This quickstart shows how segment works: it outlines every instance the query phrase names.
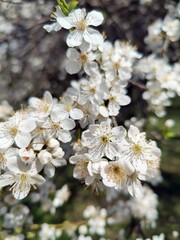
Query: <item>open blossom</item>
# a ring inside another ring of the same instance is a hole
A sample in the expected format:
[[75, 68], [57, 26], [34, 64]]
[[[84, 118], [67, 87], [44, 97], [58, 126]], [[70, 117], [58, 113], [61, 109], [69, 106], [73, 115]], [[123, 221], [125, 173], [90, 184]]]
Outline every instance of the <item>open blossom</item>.
[[8, 170], [2, 175], [0, 175], [0, 187], [11, 185], [11, 189], [15, 198], [17, 199], [21, 199], [25, 198], [28, 194], [32, 186], [36, 189], [35, 185], [37, 184], [41, 184], [45, 182], [45, 179], [40, 175], [38, 173], [41, 169], [41, 168], [40, 164], [38, 167], [34, 161], [32, 165], [27, 165], [25, 164], [20, 160], [17, 157], [7, 162], [7, 168]]
[[88, 130], [84, 131], [82, 135], [82, 144], [88, 148], [89, 148], [88, 154], [89, 153], [92, 157], [93, 161], [100, 159], [104, 156], [105, 156], [112, 160], [118, 153], [119, 149], [119, 144], [123, 139], [124, 138], [126, 133], [125, 129], [121, 126], [112, 128], [109, 122], [105, 121], [106, 122], [102, 122], [99, 126], [98, 124], [90, 125]]
[[66, 119], [70, 117], [71, 118], [75, 120], [77, 120], [82, 119], [83, 115], [83, 111], [75, 106], [78, 105], [75, 103], [73, 99], [68, 96], [65, 96], [61, 98], [60, 104], [56, 104], [53, 109], [53, 112], [57, 112], [55, 113], [58, 114], [62, 116], [62, 118]]
[[86, 44], [82, 44], [80, 47], [80, 52], [75, 49], [77, 48], [69, 48], [66, 55], [68, 59], [66, 63], [66, 70], [69, 74], [73, 74], [77, 73], [83, 68], [85, 72], [89, 75], [94, 74], [96, 73], [98, 69], [98, 65], [97, 64], [94, 60], [96, 59], [96, 57], [95, 53], [92, 52], [91, 49], [84, 46]]
[[29, 102], [30, 110], [32, 107], [32, 115], [33, 117], [39, 119], [37, 120], [47, 117], [50, 113], [54, 103], [52, 96], [50, 93], [51, 92], [46, 91], [42, 99], [40, 99], [36, 97], [31, 97], [28, 102]]
[[58, 167], [66, 165], [66, 160], [62, 157], [64, 156], [64, 152], [61, 147], [54, 148], [52, 148], [51, 152], [48, 148], [49, 151], [45, 150], [40, 151], [39, 155], [38, 153], [38, 158], [43, 166], [45, 165], [45, 166], [44, 170], [48, 177], [53, 177], [55, 173], [55, 167]]
[[57, 19], [58, 23], [64, 28], [67, 29], [74, 29], [69, 34], [67, 38], [67, 44], [69, 47], [80, 46], [84, 40], [89, 43], [91, 44], [95, 43], [98, 44], [102, 44], [103, 42], [103, 38], [101, 34], [96, 30], [95, 30], [89, 26], [98, 26], [102, 23], [104, 18], [103, 17], [102, 13], [95, 11], [94, 10], [87, 14], [85, 9], [77, 9], [73, 11], [65, 18], [59, 18]]
[[56, 12], [53, 12], [51, 15], [51, 17], [56, 21], [51, 24], [45, 24], [43, 27], [46, 31], [50, 33], [52, 31], [58, 31], [62, 28], [58, 21], [58, 19], [66, 17], [59, 6], [56, 6]]
[[74, 178], [85, 181], [86, 185], [91, 185], [95, 178], [95, 176], [89, 174], [91, 173], [88, 170], [88, 166], [91, 160], [91, 157], [87, 154], [79, 154], [81, 155], [76, 155], [71, 157], [69, 160], [71, 164], [75, 164], [76, 165], [73, 171], [73, 174]]
[[140, 133], [138, 128], [132, 125], [131, 125], [129, 130], [128, 133], [128, 138], [123, 140], [120, 145], [121, 145], [121, 150], [119, 156], [126, 161], [130, 161], [137, 171], [146, 172], [147, 170], [147, 161], [155, 161], [159, 160], [161, 153], [160, 149], [157, 147], [155, 142], [153, 141], [147, 141], [145, 132]]
[[126, 179], [125, 162], [121, 161], [110, 161], [112, 162], [108, 162], [102, 167], [101, 172], [102, 180], [105, 186], [112, 187], [113, 187], [116, 189], [120, 189], [124, 187], [126, 182]]
[[23, 114], [19, 113], [17, 113], [17, 114], [10, 118], [9, 119], [8, 121], [0, 123], [0, 149], [4, 149], [8, 148], [13, 145], [14, 141], [18, 147], [23, 148], [27, 147], [32, 139], [31, 133], [36, 127], [35, 121], [31, 118], [30, 117], [24, 118]]

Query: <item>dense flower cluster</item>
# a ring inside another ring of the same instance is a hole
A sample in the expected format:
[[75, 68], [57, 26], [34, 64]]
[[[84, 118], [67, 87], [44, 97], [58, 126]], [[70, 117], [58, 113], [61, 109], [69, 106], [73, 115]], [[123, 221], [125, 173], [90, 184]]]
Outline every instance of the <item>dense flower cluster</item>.
[[[15, 111], [7, 101], [3, 101], [0, 105], [0, 189], [6, 192], [6, 185], [11, 192], [7, 195], [0, 206], [0, 213], [3, 217], [3, 226], [6, 230], [33, 226], [37, 227], [33, 222], [33, 218], [30, 207], [17, 201], [26, 198], [28, 194], [31, 203], [41, 205], [42, 211], [54, 215], [59, 207], [63, 206], [68, 200], [71, 194], [70, 190], [67, 184], [58, 190], [51, 179], [55, 176], [57, 168], [73, 165], [73, 177], [96, 190], [105, 192], [108, 205], [105, 209], [91, 205], [86, 208], [83, 213], [84, 221], [76, 224], [65, 222], [61, 228], [45, 223], [38, 228], [38, 238], [46, 240], [55, 240], [66, 234], [71, 240], [92, 240], [94, 236], [98, 236], [100, 240], [109, 240], [104, 238], [107, 225], [121, 224], [130, 221], [139, 221], [139, 228], [148, 226], [155, 227], [158, 216], [157, 208], [158, 204], [158, 196], [143, 182], [150, 182], [153, 186], [162, 180], [159, 169], [161, 155], [161, 151], [156, 142], [150, 139], [145, 130], [146, 119], [129, 116], [126, 120], [122, 113], [126, 106], [133, 104], [133, 95], [128, 87], [132, 84], [143, 89], [142, 99], [147, 101], [149, 110], [153, 112], [159, 117], [163, 117], [166, 113], [165, 108], [171, 105], [171, 99], [180, 94], [179, 70], [180, 66], [178, 62], [173, 62], [161, 56], [168, 48], [169, 42], [176, 42], [180, 39], [179, 31], [180, 23], [178, 19], [180, 5], [169, 7], [169, 11], [163, 20], [159, 19], [148, 27], [148, 34], [144, 40], [148, 48], [154, 51], [151, 55], [145, 56], [137, 51], [137, 48], [127, 41], [115, 40], [113, 43], [106, 39], [105, 34], [95, 29], [103, 23], [104, 17], [101, 12], [93, 10], [88, 13], [86, 9], [75, 8], [69, 9], [66, 1], [57, 1], [58, 5], [51, 15], [53, 23], [47, 23], [43, 27], [48, 33], [57, 32], [64, 29], [68, 32], [66, 40], [67, 47], [66, 58], [62, 62], [67, 73], [79, 79], [70, 81], [70, 87], [58, 98], [53, 97], [49, 91], [45, 91], [43, 98], [29, 97], [27, 106]], [[30, 6], [30, 12], [38, 11], [42, 14], [46, 14], [45, 8], [35, 9], [36, 4], [30, 5], [26, 4], [16, 12], [12, 11], [12, 18], [15, 18], [16, 14], [22, 14], [24, 18], [30, 18], [27, 6]], [[15, 26], [1, 17], [0, 30], [8, 35], [13, 33]], [[41, 58], [32, 57], [29, 61], [31, 65], [38, 69], [44, 66]], [[2, 44], [0, 60], [6, 58], [9, 47], [6, 43]], [[15, 58], [10, 71], [18, 73], [21, 66]], [[170, 119], [164, 122], [165, 131], [175, 125], [174, 121]], [[118, 239], [126, 239], [125, 230], [120, 230]], [[140, 0], [141, 5], [151, 4], [152, 0]], [[155, 126], [156, 118], [148, 118], [150, 124]], [[15, 239], [22, 240], [26, 239], [24, 235], [16, 235]], [[0, 64], [3, 77], [8, 61], [4, 66]], [[159, 236], [153, 236], [152, 239], [164, 239], [164, 233]], [[6, 240], [12, 239], [6, 232], [2, 234]], [[13, 52], [16, 41], [10, 47]], [[3, 9], [8, 5], [4, 2]], [[53, 7], [49, 3], [48, 8]]]

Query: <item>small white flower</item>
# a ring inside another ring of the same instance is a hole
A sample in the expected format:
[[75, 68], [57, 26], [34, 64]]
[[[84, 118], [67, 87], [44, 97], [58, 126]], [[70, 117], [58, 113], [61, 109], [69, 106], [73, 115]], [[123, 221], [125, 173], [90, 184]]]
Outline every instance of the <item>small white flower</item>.
[[86, 10], [84, 9], [77, 9], [73, 11], [65, 18], [61, 18], [57, 19], [58, 23], [64, 28], [66, 29], [70, 29], [74, 28], [74, 30], [70, 32], [67, 38], [67, 44], [69, 47], [80, 46], [84, 40], [89, 43], [91, 44], [95, 43], [99, 45], [103, 43], [103, 38], [101, 34], [96, 30], [88, 26], [99, 26], [103, 21], [103, 16], [100, 12], [94, 11], [89, 12], [91, 13], [86, 14]]
[[88, 185], [92, 184], [95, 178], [95, 176], [91, 176], [88, 170], [88, 166], [91, 159], [91, 157], [87, 154], [83, 154], [79, 155], [71, 156], [69, 160], [71, 164], [75, 164], [76, 165], [73, 171], [73, 177], [80, 180], [84, 180], [86, 184], [87, 185]]
[[75, 120], [78, 120], [82, 118], [83, 117], [83, 113], [82, 110], [76, 107], [77, 104], [76, 103], [73, 99], [67, 96], [65, 96], [61, 98], [60, 104], [57, 104], [53, 107], [53, 111], [52, 115], [54, 115], [54, 113], [58, 115], [58, 114], [61, 115], [62, 119], [66, 119], [70, 117]]
[[129, 130], [128, 133], [128, 137], [125, 141], [125, 138], [121, 143], [121, 147], [120, 158], [124, 159], [125, 161], [129, 161], [134, 166], [137, 171], [144, 172], [144, 174], [147, 170], [147, 161], [153, 160], [154, 161], [159, 160], [161, 153], [160, 149], [157, 147], [154, 141], [150, 141], [148, 142], [145, 137], [146, 137], [145, 132], [140, 133], [138, 128], [132, 125], [131, 125]]
[[12, 160], [7, 162], [7, 165], [8, 171], [4, 173], [4, 174], [0, 176], [0, 187], [11, 185], [11, 189], [13, 190], [13, 194], [16, 199], [21, 199], [25, 198], [28, 194], [32, 185], [35, 189], [35, 184], [41, 184], [45, 182], [45, 179], [40, 175], [38, 173], [41, 169], [39, 165], [37, 169], [37, 163], [36, 165], [34, 161], [32, 165], [27, 165], [25, 164], [21, 161], [16, 158]]
[[14, 141], [18, 147], [23, 148], [27, 147], [32, 139], [30, 132], [32, 132], [36, 127], [35, 121], [31, 118], [30, 117], [24, 118], [22, 114], [19, 113], [10, 118], [9, 119], [8, 121], [0, 123], [0, 149], [3, 149], [8, 148], [13, 145]]
[[53, 24], [45, 24], [43, 27], [46, 31], [50, 33], [52, 31], [58, 31], [62, 28], [58, 21], [58, 19], [66, 17], [59, 6], [56, 6], [56, 12], [53, 12], [51, 15], [51, 16], [56, 22], [51, 23]]
[[85, 72], [89, 75], [94, 74], [98, 71], [98, 66], [96, 62], [94, 60], [96, 59], [96, 55], [91, 51], [91, 49], [86, 47], [87, 44], [85, 44], [83, 43], [80, 47], [80, 52], [77, 51], [76, 48], [69, 48], [66, 55], [68, 59], [66, 63], [66, 71], [70, 74], [75, 74], [77, 73], [83, 68]]
[[111, 128], [110, 124], [107, 120], [106, 122], [102, 122], [100, 125], [96, 124], [94, 125], [90, 125], [88, 130], [84, 131], [82, 135], [82, 145], [83, 145], [89, 148], [89, 152], [88, 153], [92, 156], [93, 160], [94, 161], [98, 160], [105, 156], [112, 160], [118, 153], [119, 149], [119, 144], [123, 139], [125, 136], [126, 132], [124, 128], [122, 126]]
[[61, 147], [56, 148], [58, 149], [54, 149], [49, 152], [50, 151], [44, 150], [40, 151], [39, 155], [38, 153], [38, 158], [43, 166], [45, 165], [45, 166], [44, 170], [47, 176], [51, 178], [52, 177], [54, 176], [55, 172], [55, 167], [58, 167], [63, 166], [67, 164], [65, 159], [63, 158], [64, 154], [64, 152]]
[[126, 182], [126, 179], [125, 162], [118, 160], [120, 161], [114, 161], [108, 162], [102, 166], [101, 173], [102, 180], [105, 186], [112, 187], [113, 187], [116, 189], [121, 189], [125, 186]]
[[41, 120], [43, 118], [47, 117], [50, 113], [53, 106], [53, 99], [51, 94], [49, 93], [51, 92], [46, 91], [44, 94], [43, 98], [41, 99], [34, 97], [29, 98], [29, 102], [30, 110], [32, 107], [32, 115], [33, 117]]

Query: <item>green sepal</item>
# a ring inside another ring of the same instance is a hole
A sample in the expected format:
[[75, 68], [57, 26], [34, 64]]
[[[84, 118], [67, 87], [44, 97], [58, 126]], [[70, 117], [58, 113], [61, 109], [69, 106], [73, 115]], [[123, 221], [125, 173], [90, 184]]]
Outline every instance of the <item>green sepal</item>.
[[69, 8], [66, 2], [64, 1], [66, 0], [57, 0], [57, 2], [61, 9], [63, 13], [67, 16], [68, 16], [69, 12]]
[[76, 8], [79, 3], [78, 1], [74, 0], [72, 0], [69, 4], [69, 12], [70, 12], [75, 9], [76, 9]]
[[66, 1], [67, 0], [57, 0], [57, 2], [61, 9], [63, 13], [67, 16], [68, 16], [71, 11], [75, 9], [79, 2], [76, 0], [72, 0], [68, 5]]

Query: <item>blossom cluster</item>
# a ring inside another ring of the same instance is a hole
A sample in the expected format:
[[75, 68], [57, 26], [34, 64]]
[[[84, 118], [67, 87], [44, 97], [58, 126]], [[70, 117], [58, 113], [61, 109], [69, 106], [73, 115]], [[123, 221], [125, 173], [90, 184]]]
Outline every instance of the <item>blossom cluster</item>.
[[[155, 228], [158, 217], [158, 196], [143, 182], [150, 182], [153, 186], [162, 180], [159, 169], [161, 155], [161, 151], [156, 142], [150, 139], [146, 131], [146, 118], [136, 118], [134, 112], [129, 114], [129, 118], [123, 116], [124, 111], [133, 104], [132, 84], [143, 89], [142, 97], [148, 104], [148, 109], [160, 117], [166, 116], [166, 107], [171, 105], [171, 99], [180, 94], [179, 87], [179, 63], [161, 56], [168, 49], [169, 43], [179, 41], [179, 4], [175, 7], [169, 7], [169, 11], [164, 20], [158, 20], [148, 28], [148, 34], [144, 40], [148, 48], [155, 52], [147, 56], [137, 51], [137, 48], [127, 41], [115, 40], [114, 43], [106, 39], [106, 35], [95, 29], [104, 22], [104, 17], [101, 12], [93, 10], [89, 12], [84, 8], [63, 9], [62, 4], [67, 8], [65, 1], [59, 1], [51, 17], [52, 23], [46, 23], [43, 27], [48, 33], [57, 32], [63, 29], [67, 32], [66, 42], [67, 46], [66, 58], [62, 60], [60, 68], [64, 68], [75, 80], [71, 80], [70, 85], [57, 99], [49, 91], [45, 91], [42, 98], [34, 97], [29, 97], [27, 105], [16, 111], [6, 100], [0, 104], [0, 188], [4, 195], [6, 185], [12, 193], [7, 195], [0, 206], [0, 214], [3, 218], [3, 228], [12, 229], [34, 226], [30, 207], [18, 202], [28, 196], [32, 205], [40, 204], [43, 212], [55, 215], [58, 208], [64, 205], [72, 194], [67, 184], [57, 190], [52, 178], [56, 175], [57, 168], [65, 169], [65, 166], [73, 165], [73, 177], [81, 181], [85, 185], [97, 191], [104, 191], [109, 205], [105, 208], [89, 206], [84, 210], [83, 216], [85, 220], [77, 225], [65, 222], [61, 229], [46, 223], [42, 224], [38, 230], [37, 234], [40, 239], [53, 240], [60, 238], [64, 233], [73, 240], [92, 240], [94, 235], [104, 240], [107, 225], [121, 224], [131, 220], [139, 221], [139, 227], [144, 228], [147, 224]], [[48, 42], [40, 50], [43, 54], [38, 58], [30, 56], [29, 64], [36, 70], [43, 68], [46, 63], [42, 61]], [[5, 17], [1, 17], [0, 30], [9, 36], [13, 33], [15, 26], [9, 22], [5, 28]], [[10, 46], [5, 42], [0, 49], [0, 60], [5, 59], [9, 51], [9, 47], [16, 50], [16, 41]], [[30, 17], [27, 6], [11, 12], [13, 17], [21, 13], [25, 19]], [[19, 74], [22, 67], [15, 57], [9, 71]], [[29, 10], [46, 14], [44, 6], [34, 10], [34, 3]], [[167, 120], [163, 126], [168, 129], [174, 125], [174, 120]], [[9, 65], [5, 60], [5, 65], [0, 65], [2, 76], [6, 76], [4, 69]], [[122, 229], [119, 233], [119, 239], [126, 239], [126, 233]], [[153, 0], [140, 0], [141, 5], [150, 4]], [[152, 237], [152, 239], [164, 239], [164, 234]], [[24, 234], [16, 235], [16, 239], [25, 239]], [[149, 118], [149, 123], [154, 126], [155, 118]], [[5, 240], [12, 239], [5, 232]], [[3, 3], [3, 9], [8, 4]], [[44, 1], [39, 0], [43, 6]], [[28, 91], [32, 88], [29, 84]], [[49, 3], [48, 8], [53, 7]], [[39, 20], [39, 15], [35, 17]]]

